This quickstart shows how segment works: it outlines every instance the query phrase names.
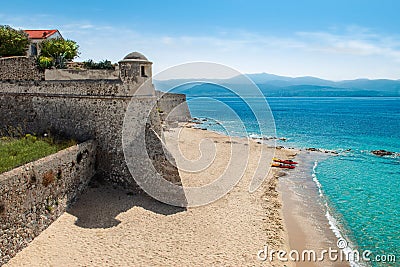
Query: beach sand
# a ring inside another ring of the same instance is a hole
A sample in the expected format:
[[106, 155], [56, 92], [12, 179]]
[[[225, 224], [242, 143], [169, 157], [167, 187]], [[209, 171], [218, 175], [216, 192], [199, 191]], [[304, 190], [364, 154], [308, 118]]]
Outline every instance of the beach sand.
[[[143, 194], [134, 194], [127, 190], [104, 185], [93, 185], [86, 190], [75, 204], [47, 229], [44, 231], [10, 261], [6, 266], [285, 266], [280, 261], [259, 261], [256, 254], [268, 244], [269, 248], [289, 250], [288, 236], [283, 219], [281, 198], [276, 189], [279, 176], [283, 175], [283, 171], [278, 169], [271, 170], [267, 178], [259, 189], [251, 195], [248, 191], [250, 181], [258, 163], [255, 159], [262, 148], [272, 154], [275, 150], [252, 140], [246, 145], [247, 140], [237, 138], [231, 140], [227, 137], [213, 132], [189, 128], [184, 128], [179, 139], [179, 146], [185, 156], [190, 159], [195, 159], [200, 156], [199, 145], [203, 139], [213, 140], [216, 150], [216, 156], [211, 165], [203, 171], [196, 173], [181, 171], [183, 186], [198, 186], [206, 184], [217, 178], [225, 167], [230, 158], [231, 145], [250, 153], [250, 159], [242, 179], [229, 193], [213, 203], [203, 206], [184, 209], [163, 204]], [[276, 150], [276, 155], [283, 158], [295, 155], [295, 150]], [[166, 132], [166, 142], [175, 133], [173, 129]], [[262, 162], [268, 171], [269, 162]], [[289, 261], [286, 266], [295, 266]]]

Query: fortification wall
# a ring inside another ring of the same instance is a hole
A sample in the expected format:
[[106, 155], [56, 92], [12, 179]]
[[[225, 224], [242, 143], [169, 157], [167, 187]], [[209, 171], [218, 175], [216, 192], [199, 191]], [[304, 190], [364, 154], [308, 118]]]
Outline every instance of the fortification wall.
[[1, 238], [0, 245], [0, 265], [4, 264], [19, 251], [23, 248], [36, 236], [45, 229], [63, 213], [70, 202], [84, 189], [91, 178], [95, 173], [95, 168], [96, 144], [92, 141], [87, 141], [31, 163], [25, 165], [8, 172], [0, 174], [0, 219], [1, 223], [0, 234]]
[[94, 70], [90, 69], [86, 70], [72, 69], [45, 69], [45, 80], [104, 80], [120, 80], [119, 74], [119, 70]]
[[30, 80], [39, 81], [45, 79], [44, 71], [39, 69], [36, 62], [36, 59], [32, 57], [17, 56], [13, 57], [0, 58], [0, 80]]
[[[148, 121], [158, 136], [162, 136], [160, 119], [155, 109], [157, 100], [155, 96], [145, 95], [132, 97], [129, 92], [132, 87], [113, 81], [61, 81], [25, 82], [19, 81], [14, 83], [0, 82], [0, 104], [2, 112], [0, 114], [0, 129], [9, 126], [20, 127], [26, 132], [40, 134], [48, 131], [69, 138], [73, 138], [79, 141], [94, 139], [98, 142], [96, 166], [98, 176], [110, 182], [130, 187], [134, 189], [138, 188], [126, 165], [122, 145], [122, 131], [125, 114], [128, 105], [132, 101], [130, 112], [134, 114], [134, 118], [138, 123]], [[179, 175], [177, 171], [171, 176], [169, 171], [164, 178], [171, 181], [179, 180]], [[143, 159], [138, 154], [137, 158], [133, 156], [132, 160], [140, 161]], [[161, 142], [155, 135], [153, 142]], [[169, 164], [164, 156], [165, 166]], [[137, 126], [136, 131], [144, 130]]]
[[158, 102], [158, 106], [161, 118], [163, 121], [172, 122], [185, 122], [191, 119], [191, 115], [186, 101], [186, 95], [183, 94], [165, 93], [157, 91], [157, 95], [159, 98]]
[[[141, 59], [127, 58], [120, 62], [120, 70], [117, 80], [114, 72], [84, 74], [78, 72], [59, 70], [47, 72], [47, 80], [43, 81], [46, 74], [37, 69], [35, 59], [20, 57], [12, 59], [0, 59], [0, 132], [10, 126], [21, 128], [26, 133], [42, 134], [48, 132], [85, 143], [6, 173], [0, 176], [0, 211], [1, 227], [0, 236], [4, 237], [0, 242], [0, 265], [6, 261], [44, 229], [64, 211], [67, 205], [86, 185], [93, 175], [112, 183], [129, 187], [135, 191], [140, 190], [132, 175], [151, 181], [155, 173], [150, 170], [155, 169], [164, 179], [175, 184], [180, 184], [181, 180], [173, 158], [162, 142], [163, 137], [159, 107], [164, 110], [164, 116], [173, 109], [173, 105], [183, 103], [185, 99], [184, 95], [169, 95], [158, 100], [151, 82], [151, 63], [141, 55]], [[128, 142], [129, 154], [126, 162], [123, 147], [123, 127], [127, 109], [130, 126], [125, 130], [132, 139]], [[180, 199], [181, 203], [186, 202], [184, 191], [179, 189], [174, 192], [161, 192]], [[191, 117], [187, 106], [177, 113], [183, 117]], [[97, 146], [92, 142], [86, 140], [95, 140]], [[131, 167], [132, 176], [127, 164]], [[130, 53], [134, 56], [142, 54]]]

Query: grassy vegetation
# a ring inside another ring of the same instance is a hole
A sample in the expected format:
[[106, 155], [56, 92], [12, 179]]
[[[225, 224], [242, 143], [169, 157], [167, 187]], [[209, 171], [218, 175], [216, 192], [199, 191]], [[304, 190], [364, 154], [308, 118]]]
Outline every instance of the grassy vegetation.
[[76, 144], [76, 142], [72, 140], [66, 141], [60, 141], [56, 140], [52, 137], [38, 137], [28, 134], [20, 138], [12, 137], [0, 137], [0, 173], [8, 171], [14, 168], [49, 155]]

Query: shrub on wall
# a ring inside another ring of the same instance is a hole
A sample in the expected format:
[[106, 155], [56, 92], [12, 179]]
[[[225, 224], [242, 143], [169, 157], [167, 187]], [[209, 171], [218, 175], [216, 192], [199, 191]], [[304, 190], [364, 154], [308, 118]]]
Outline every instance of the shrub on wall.
[[75, 41], [69, 40], [65, 40], [61, 38], [56, 38], [54, 39], [49, 39], [44, 41], [40, 44], [41, 50], [41, 56], [54, 59], [53, 60], [56, 68], [65, 68], [66, 60], [72, 60], [79, 55], [79, 50], [78, 52], [79, 47]]
[[49, 57], [41, 56], [38, 59], [38, 63], [39, 67], [43, 69], [47, 69], [51, 68], [54, 64], [53, 58]]
[[21, 56], [26, 55], [27, 48], [29, 43], [28, 36], [23, 30], [17, 30], [5, 25], [0, 25], [0, 56]]
[[108, 60], [101, 61], [97, 63], [90, 59], [89, 60], [82, 62], [84, 63], [84, 67], [88, 69], [114, 69], [114, 65]]

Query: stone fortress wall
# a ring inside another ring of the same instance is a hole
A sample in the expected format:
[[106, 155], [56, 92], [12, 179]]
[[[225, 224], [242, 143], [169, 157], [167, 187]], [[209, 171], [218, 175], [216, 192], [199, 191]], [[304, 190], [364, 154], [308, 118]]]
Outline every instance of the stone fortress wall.
[[39, 69], [36, 62], [36, 59], [32, 57], [16, 56], [14, 57], [0, 58], [0, 80], [41, 80], [45, 80], [44, 71]]
[[[164, 96], [156, 92], [151, 80], [151, 63], [140, 53], [135, 52], [126, 56], [119, 64], [119, 77], [115, 80], [115, 73], [93, 74], [93, 70], [87, 73], [81, 72], [65, 81], [65, 73], [59, 74], [55, 71], [45, 79], [44, 73], [33, 64], [32, 58], [0, 58], [0, 130], [4, 130], [9, 126], [22, 128], [24, 132], [40, 135], [47, 132], [66, 138], [71, 138], [83, 143], [92, 139], [97, 145], [90, 154], [93, 159], [92, 173], [90, 169], [79, 174], [85, 185], [93, 176], [110, 183], [128, 187], [134, 192], [141, 191], [127, 168], [122, 146], [122, 136], [123, 124], [127, 108], [134, 114], [131, 133], [136, 134], [143, 130], [145, 135], [145, 149], [154, 167], [164, 179], [176, 184], [180, 183], [179, 173], [175, 165], [168, 160], [172, 158], [163, 143], [162, 125], [166, 115], [176, 105], [185, 106], [185, 96], [169, 94]], [[3, 227], [2, 231], [8, 231], [8, 236], [16, 236], [19, 227], [17, 221], [9, 221], [5, 227], [3, 221], [11, 217], [16, 218], [24, 212], [20, 206], [23, 202], [32, 209], [34, 205], [28, 201], [19, 199], [17, 194], [10, 190], [18, 190], [19, 184], [22, 191], [29, 189], [22, 169], [12, 180], [12, 187], [10, 187], [4, 174], [0, 174], [0, 212], [2, 203], [10, 203], [15, 199], [17, 206], [13, 209], [5, 209], [0, 216]], [[135, 163], [135, 175], [149, 176], [149, 170], [141, 164], [143, 153], [131, 158]], [[71, 183], [67, 183], [66, 190], [70, 196], [77, 196], [82, 188]], [[1, 245], [0, 258], [5, 259], [17, 251], [8, 249]], [[61, 205], [60, 210], [42, 227], [35, 230], [36, 235], [61, 214], [64, 209]], [[187, 105], [178, 116], [180, 120], [190, 120], [190, 113]], [[37, 195], [42, 199], [52, 198], [51, 189]], [[47, 215], [42, 208], [35, 216]], [[138, 126], [146, 122], [145, 130]], [[58, 169], [52, 167], [57, 176]], [[28, 234], [26, 240], [34, 237]], [[136, 144], [132, 144], [134, 150]]]
[[187, 119], [192, 117], [191, 116], [188, 106], [186, 102], [186, 95], [182, 94], [156, 92], [159, 98], [158, 105], [160, 116], [163, 121], [172, 122], [184, 122], [189, 120]]
[[[169, 94], [165, 97], [161, 97], [156, 92], [150, 81], [148, 88], [141, 88], [141, 92], [137, 93], [138, 88], [151, 78], [151, 63], [141, 53], [133, 52], [118, 63], [121, 79], [103, 79], [55, 80], [44, 80], [20, 79], [0, 81], [0, 127], [21, 127], [26, 132], [39, 134], [49, 131], [67, 138], [73, 138], [80, 142], [93, 139], [98, 142], [96, 165], [98, 176], [113, 183], [127, 185], [135, 187], [125, 163], [122, 147], [122, 127], [126, 109], [129, 103], [133, 102], [133, 111], [137, 116], [138, 121], [150, 119], [151, 128], [160, 136], [162, 136], [160, 110], [165, 109], [163, 116], [175, 105], [186, 101], [185, 96]], [[190, 119], [190, 113], [187, 107], [180, 119]], [[150, 112], [149, 107], [155, 107]]]
[[119, 80], [119, 70], [96, 70], [98, 69], [93, 70], [89, 69], [85, 70], [75, 69], [46, 69], [44, 73], [45, 77], [45, 80], [96, 80], [100, 79], [115, 80]]
[[87, 185], [95, 173], [96, 145], [94, 141], [88, 141], [68, 148], [57, 153], [22, 166], [0, 175], [0, 218], [1, 222], [0, 231], [0, 265], [5, 263], [45, 229], [63, 213], [71, 202]]

